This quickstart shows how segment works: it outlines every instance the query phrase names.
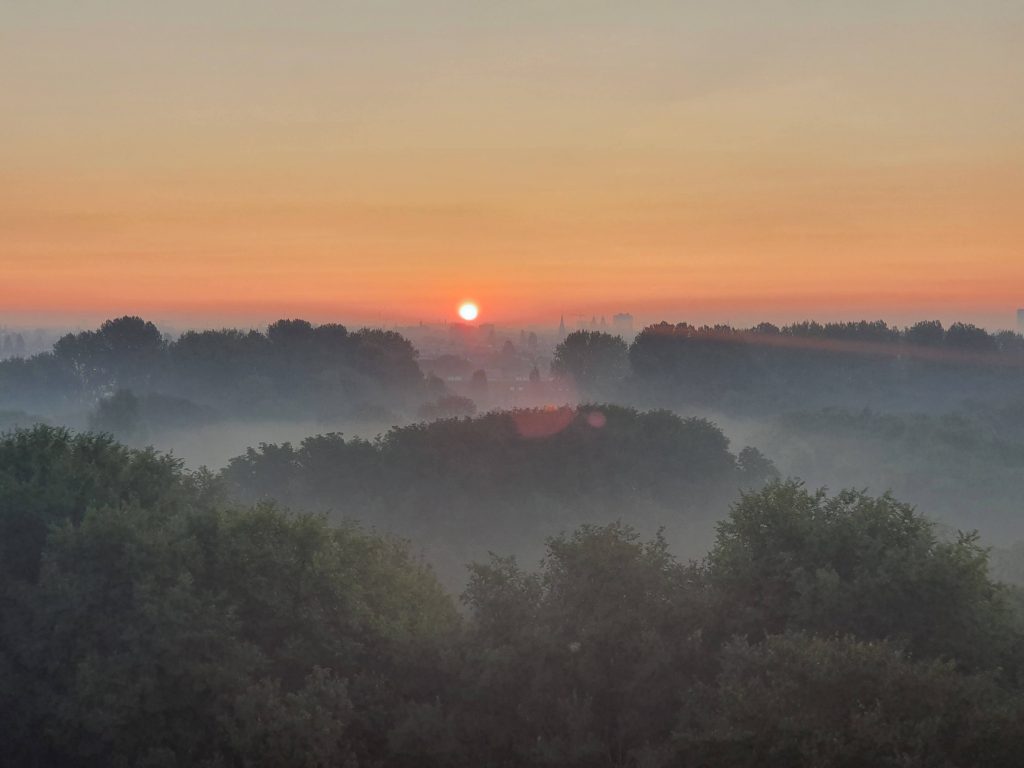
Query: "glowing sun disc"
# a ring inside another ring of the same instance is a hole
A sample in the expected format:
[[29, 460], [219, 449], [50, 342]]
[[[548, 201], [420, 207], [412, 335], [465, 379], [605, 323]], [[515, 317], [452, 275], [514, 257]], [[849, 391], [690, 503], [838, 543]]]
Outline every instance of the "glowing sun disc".
[[478, 308], [474, 303], [466, 302], [461, 305], [458, 309], [458, 313], [461, 318], [466, 321], [472, 321], [476, 319], [479, 312]]

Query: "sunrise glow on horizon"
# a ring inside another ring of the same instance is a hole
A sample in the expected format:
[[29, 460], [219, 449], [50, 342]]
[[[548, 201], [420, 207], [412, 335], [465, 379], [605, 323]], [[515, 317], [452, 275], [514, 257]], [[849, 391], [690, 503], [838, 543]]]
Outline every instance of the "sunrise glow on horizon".
[[0, 8], [4, 139], [0, 144], [0, 303], [6, 320], [65, 321], [133, 313], [182, 322], [247, 322], [288, 315], [371, 323], [446, 322], [464, 294], [486, 309], [487, 322], [557, 323], [559, 315], [633, 313], [643, 321], [934, 317], [1010, 327], [1024, 292], [1024, 6], [996, 1], [888, 4], [611, 2], [561, 3], [446, 0], [438, 4], [339, 2], [141, 5], [121, 0], [109, 3], [22, 3]]

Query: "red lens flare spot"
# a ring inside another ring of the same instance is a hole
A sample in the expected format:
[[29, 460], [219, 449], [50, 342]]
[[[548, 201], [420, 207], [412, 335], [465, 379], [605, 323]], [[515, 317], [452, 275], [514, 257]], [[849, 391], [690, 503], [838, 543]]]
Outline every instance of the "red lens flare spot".
[[514, 417], [516, 428], [521, 437], [531, 439], [549, 437], [560, 432], [569, 426], [574, 418], [575, 412], [574, 408], [564, 407], [557, 408], [549, 406], [545, 408], [516, 411]]

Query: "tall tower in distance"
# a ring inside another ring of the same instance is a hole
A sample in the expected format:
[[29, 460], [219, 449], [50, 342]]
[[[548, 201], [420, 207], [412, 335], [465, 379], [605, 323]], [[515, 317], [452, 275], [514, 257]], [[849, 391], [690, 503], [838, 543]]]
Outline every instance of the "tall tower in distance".
[[1017, 324], [1019, 332], [1024, 333], [1024, 308], [1019, 308], [1017, 311]]

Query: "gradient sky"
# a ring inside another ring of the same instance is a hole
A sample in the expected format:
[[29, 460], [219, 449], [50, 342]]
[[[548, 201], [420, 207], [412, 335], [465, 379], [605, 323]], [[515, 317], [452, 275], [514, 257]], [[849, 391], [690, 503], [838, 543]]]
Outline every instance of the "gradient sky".
[[0, 9], [0, 321], [85, 321], [128, 312], [178, 322], [255, 322], [286, 314], [358, 322], [452, 319], [459, 300], [478, 299], [484, 321], [529, 322], [629, 310], [641, 318], [697, 321], [857, 317], [968, 319], [1008, 327], [1024, 292], [1024, 3], [998, 0], [673, 2], [544, 0], [147, 2], [6, 0]]

